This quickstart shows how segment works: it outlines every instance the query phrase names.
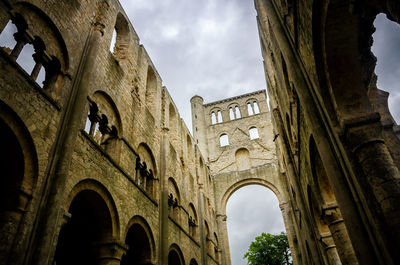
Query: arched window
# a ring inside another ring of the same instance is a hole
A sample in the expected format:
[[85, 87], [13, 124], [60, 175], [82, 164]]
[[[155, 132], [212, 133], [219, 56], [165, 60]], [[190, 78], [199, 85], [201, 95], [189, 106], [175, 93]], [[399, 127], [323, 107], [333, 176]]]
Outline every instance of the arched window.
[[229, 112], [230, 120], [234, 120], [235, 119], [235, 115], [233, 110], [231, 106], [229, 109]]
[[152, 67], [150, 65], [148, 68], [147, 75], [146, 88], [145, 97], [145, 101], [148, 108], [152, 114], [153, 115], [155, 115], [156, 106], [157, 88], [157, 78], [155, 73]]
[[122, 129], [120, 115], [111, 97], [102, 91], [97, 91], [90, 97], [88, 97], [89, 105], [89, 113], [86, 120], [85, 131], [107, 152], [118, 162], [119, 160], [120, 154], [119, 150], [120, 146], [118, 139]]
[[110, 45], [110, 52], [114, 53], [116, 41], [117, 36], [117, 32], [114, 26], [111, 42]]
[[[68, 66], [68, 58], [64, 43], [60, 34], [55, 28], [56, 28], [49, 18], [40, 16], [44, 19], [41, 21], [35, 21], [31, 15], [37, 11], [28, 8], [22, 12], [26, 13], [25, 17], [17, 13], [13, 14], [5, 27], [0, 34], [0, 47], [9, 54], [11, 59], [16, 61], [27, 74], [41, 87], [49, 91], [54, 95], [59, 92], [57, 88], [61, 86], [61, 72], [65, 70]], [[47, 50], [45, 43], [41, 37], [45, 39], [47, 43], [51, 43]], [[28, 25], [34, 25], [34, 27], [28, 27]], [[55, 42], [59, 45], [54, 45]]]
[[240, 110], [238, 106], [235, 107], [235, 112], [236, 118], [241, 118], [241, 115]]
[[147, 144], [141, 143], [137, 150], [139, 156], [136, 159], [136, 163], [134, 181], [140, 186], [151, 196], [156, 199], [157, 195], [157, 172], [156, 165], [154, 157], [150, 148]]
[[248, 114], [249, 116], [254, 115], [254, 112], [251, 104], [249, 103], [247, 103]]
[[174, 179], [170, 177], [168, 180], [168, 202], [169, 216], [174, 219], [177, 223], [180, 223], [179, 208], [181, 201], [180, 194], [177, 183]]
[[216, 124], [217, 122], [216, 116], [215, 112], [212, 112], [211, 115], [211, 121], [212, 125]]
[[220, 145], [221, 147], [228, 146], [229, 144], [229, 139], [227, 134], [222, 134], [220, 137]]
[[251, 127], [249, 130], [250, 140], [256, 139], [259, 138], [258, 129], [255, 127]]
[[123, 59], [125, 58], [125, 54], [128, 46], [129, 38], [129, 30], [128, 23], [125, 17], [120, 13], [117, 16], [114, 28], [110, 46], [110, 50], [117, 59]]
[[223, 122], [222, 115], [221, 111], [219, 110], [218, 109], [217, 116], [218, 123], [222, 123]]
[[193, 239], [198, 240], [198, 223], [197, 214], [194, 206], [191, 202], [189, 205], [189, 212], [188, 221], [189, 229], [189, 233]]
[[260, 112], [260, 110], [257, 102], [255, 100], [253, 103], [254, 110], [254, 114], [259, 114]]

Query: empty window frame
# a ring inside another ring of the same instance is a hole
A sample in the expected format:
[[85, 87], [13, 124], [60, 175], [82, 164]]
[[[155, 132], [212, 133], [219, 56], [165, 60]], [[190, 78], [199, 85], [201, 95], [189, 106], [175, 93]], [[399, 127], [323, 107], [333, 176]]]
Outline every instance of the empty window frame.
[[242, 117], [241, 116], [240, 110], [238, 106], [235, 106], [235, 114], [237, 119]]
[[211, 115], [211, 122], [213, 125], [217, 123], [216, 115], [215, 112], [212, 112]]
[[217, 116], [217, 121], [218, 123], [222, 123], [223, 122], [222, 115], [221, 111], [219, 110], [218, 109]]
[[253, 103], [254, 114], [259, 114], [260, 112], [260, 110], [257, 102], [255, 100]]
[[230, 120], [234, 120], [235, 119], [235, 115], [233, 110], [231, 106], [229, 109], [229, 114]]
[[251, 127], [249, 130], [250, 140], [256, 139], [260, 138], [259, 137], [258, 129], [255, 127]]
[[248, 114], [249, 116], [254, 115], [253, 107], [252, 107], [251, 103], [247, 103]]
[[222, 134], [220, 137], [220, 145], [221, 147], [228, 146], [229, 144], [229, 139], [227, 134]]

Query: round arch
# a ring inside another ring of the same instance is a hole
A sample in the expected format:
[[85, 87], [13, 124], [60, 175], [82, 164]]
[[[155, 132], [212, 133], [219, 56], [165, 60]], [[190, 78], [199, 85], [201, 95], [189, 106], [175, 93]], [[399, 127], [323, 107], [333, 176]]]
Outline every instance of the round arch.
[[0, 233], [2, 236], [0, 239], [0, 260], [6, 260], [14, 248], [14, 244], [20, 240], [23, 235], [20, 231], [20, 227], [24, 222], [25, 214], [33, 195], [37, 183], [38, 175], [38, 158], [35, 146], [32, 138], [24, 123], [16, 113], [6, 104], [0, 101], [0, 138], [2, 142], [2, 147], [0, 151], [0, 166], [1, 170], [0, 187]]
[[118, 130], [119, 136], [123, 136], [123, 126], [120, 113], [115, 102], [112, 97], [108, 93], [103, 90], [97, 90], [91, 96], [102, 112], [106, 111], [106, 113], [109, 117], [107, 118], [115, 119], [115, 126], [116, 124]]
[[185, 265], [184, 257], [182, 252], [180, 248], [177, 244], [173, 243], [169, 248], [168, 257], [168, 265]]
[[[128, 251], [121, 261], [121, 264], [130, 264], [134, 259], [139, 257], [141, 264], [154, 264], [156, 259], [156, 246], [153, 234], [150, 226], [146, 220], [142, 216], [136, 215], [129, 221], [124, 234], [125, 242], [128, 246]], [[127, 257], [130, 253], [133, 257]]]
[[110, 193], [105, 186], [96, 180], [92, 179], [86, 179], [76, 184], [70, 193], [65, 205], [65, 212], [68, 212], [74, 199], [75, 199], [78, 194], [84, 191], [90, 191], [94, 192], [101, 197], [106, 205], [111, 217], [112, 235], [113, 238], [119, 239], [120, 235], [120, 226], [117, 207]]
[[274, 185], [270, 182], [265, 180], [254, 178], [250, 178], [235, 183], [232, 185], [227, 189], [222, 197], [220, 204], [221, 208], [221, 213], [226, 216], [226, 206], [229, 199], [232, 195], [234, 192], [243, 187], [250, 185], [260, 185], [270, 189], [277, 197], [280, 204], [283, 200], [281, 194], [275, 185]]

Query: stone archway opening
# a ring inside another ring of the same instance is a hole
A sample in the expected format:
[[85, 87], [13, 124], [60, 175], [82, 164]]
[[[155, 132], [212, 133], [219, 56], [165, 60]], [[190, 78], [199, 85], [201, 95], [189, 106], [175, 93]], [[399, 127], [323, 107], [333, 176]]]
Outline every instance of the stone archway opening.
[[274, 234], [278, 234], [285, 230], [282, 214], [277, 196], [272, 190], [263, 185], [257, 184], [252, 184], [238, 188], [232, 193], [227, 202], [226, 209], [229, 245], [231, 256], [231, 261], [232, 265], [239, 265], [244, 263], [243, 255], [247, 252], [249, 246], [256, 236], [259, 236], [262, 232]]
[[123, 257], [121, 261], [121, 265], [132, 265], [136, 264], [139, 265], [152, 264], [151, 241], [147, 234], [145, 229], [140, 224], [136, 223], [129, 228], [125, 242], [128, 247], [128, 251]]
[[75, 198], [73, 199], [69, 208], [69, 212], [71, 216], [67, 223], [63, 226], [60, 232], [55, 257], [55, 264], [59, 265], [68, 264], [99, 264], [99, 259], [98, 252], [101, 247], [101, 243], [112, 237], [112, 218], [106, 203], [101, 196], [94, 191], [88, 190], [84, 190], [77, 194]]

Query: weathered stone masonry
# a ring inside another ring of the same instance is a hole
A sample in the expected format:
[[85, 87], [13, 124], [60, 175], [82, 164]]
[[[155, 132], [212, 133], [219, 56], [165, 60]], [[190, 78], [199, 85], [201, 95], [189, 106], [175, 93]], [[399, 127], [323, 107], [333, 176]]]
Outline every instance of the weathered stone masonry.
[[[0, 154], [0, 262], [7, 264], [231, 264], [226, 224], [226, 203], [233, 192], [246, 185], [257, 184], [270, 188], [278, 197], [295, 264], [398, 264], [400, 239], [399, 128], [391, 116], [387, 106], [388, 94], [377, 88], [374, 71], [375, 59], [370, 51], [373, 22], [378, 13], [386, 13], [389, 19], [399, 23], [400, 7], [397, 1], [328, 0], [324, 1], [254, 0], [270, 101], [269, 109], [264, 90], [205, 104], [199, 95], [192, 98], [193, 137], [180, 117], [175, 105], [140, 40], [117, 0], [69, 1], [43, 0], [0, 0], [0, 34], [10, 41], [0, 47], [0, 134], [3, 142]], [[110, 47], [114, 30], [116, 34], [115, 45]]]

